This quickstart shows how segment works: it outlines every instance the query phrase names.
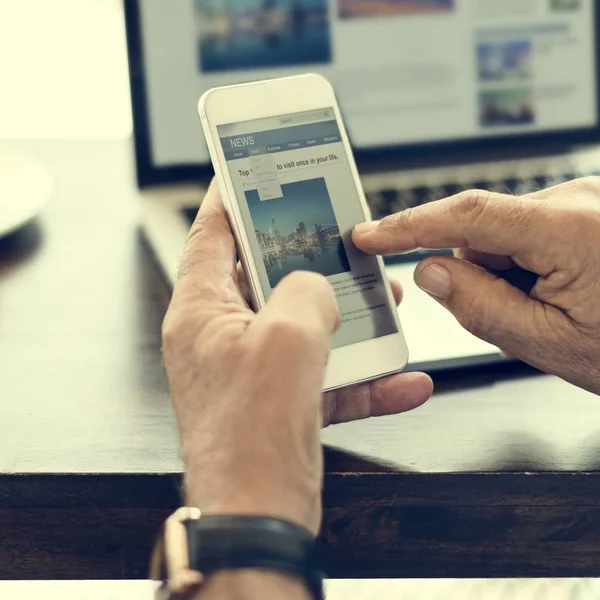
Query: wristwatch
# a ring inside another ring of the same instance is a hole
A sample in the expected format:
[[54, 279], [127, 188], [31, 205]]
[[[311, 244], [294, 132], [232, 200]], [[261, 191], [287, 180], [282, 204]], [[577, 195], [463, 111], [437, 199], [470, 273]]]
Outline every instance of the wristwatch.
[[314, 600], [324, 600], [323, 581], [325, 577], [323, 563], [316, 540], [308, 530], [286, 521], [264, 517], [238, 516], [202, 516], [200, 509], [186, 507], [178, 510], [166, 521], [153, 552], [151, 566], [151, 578], [163, 582], [156, 595], [157, 600], [187, 599], [200, 590], [206, 578], [213, 573], [230, 570], [253, 569], [273, 571], [297, 577], [304, 581]]

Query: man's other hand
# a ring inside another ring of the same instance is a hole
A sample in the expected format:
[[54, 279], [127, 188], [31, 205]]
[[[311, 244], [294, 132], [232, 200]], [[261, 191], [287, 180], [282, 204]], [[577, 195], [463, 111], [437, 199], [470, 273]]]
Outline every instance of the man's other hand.
[[393, 254], [421, 248], [437, 249], [455, 248], [455, 258], [439, 256], [426, 259], [416, 269], [415, 282], [449, 310], [465, 328], [477, 336], [500, 347], [503, 351], [545, 371], [554, 373], [583, 388], [600, 394], [600, 178], [591, 177], [567, 183], [523, 197], [516, 197], [475, 190], [387, 217], [379, 222], [357, 226], [353, 236], [356, 246], [367, 252], [377, 254]]

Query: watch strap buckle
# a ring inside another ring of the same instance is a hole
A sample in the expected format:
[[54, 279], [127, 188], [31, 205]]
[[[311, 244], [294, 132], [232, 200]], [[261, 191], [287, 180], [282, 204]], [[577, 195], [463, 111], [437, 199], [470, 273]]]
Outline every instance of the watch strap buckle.
[[201, 519], [201, 510], [194, 508], [184, 507], [179, 509], [166, 520], [161, 534], [152, 555], [150, 570], [150, 577], [154, 580], [160, 580], [164, 581], [156, 596], [157, 600], [185, 594], [201, 586], [204, 580], [203, 574], [191, 568], [186, 522]]

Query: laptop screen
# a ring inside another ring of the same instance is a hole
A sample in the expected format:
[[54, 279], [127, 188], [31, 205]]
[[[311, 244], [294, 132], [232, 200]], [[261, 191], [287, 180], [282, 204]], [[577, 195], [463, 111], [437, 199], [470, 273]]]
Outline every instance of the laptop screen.
[[453, 141], [481, 140], [598, 128], [598, 112], [594, 0], [138, 0], [139, 20], [150, 163], [157, 168], [210, 163], [195, 109], [200, 95], [211, 87], [258, 79], [308, 72], [321, 72], [335, 85], [352, 144], [361, 151]]

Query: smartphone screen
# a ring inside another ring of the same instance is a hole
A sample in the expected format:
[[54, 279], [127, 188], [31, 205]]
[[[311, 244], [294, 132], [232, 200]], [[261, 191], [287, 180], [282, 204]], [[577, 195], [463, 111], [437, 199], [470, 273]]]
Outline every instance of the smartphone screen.
[[326, 277], [334, 288], [342, 317], [342, 325], [333, 337], [332, 347], [337, 348], [399, 333], [394, 314], [396, 308], [389, 305], [377, 259], [358, 250], [351, 241], [353, 227], [365, 219], [334, 109], [326, 109], [218, 126], [218, 132], [256, 265], [264, 295], [268, 299], [276, 285], [287, 275], [296, 270], [314, 271]]

